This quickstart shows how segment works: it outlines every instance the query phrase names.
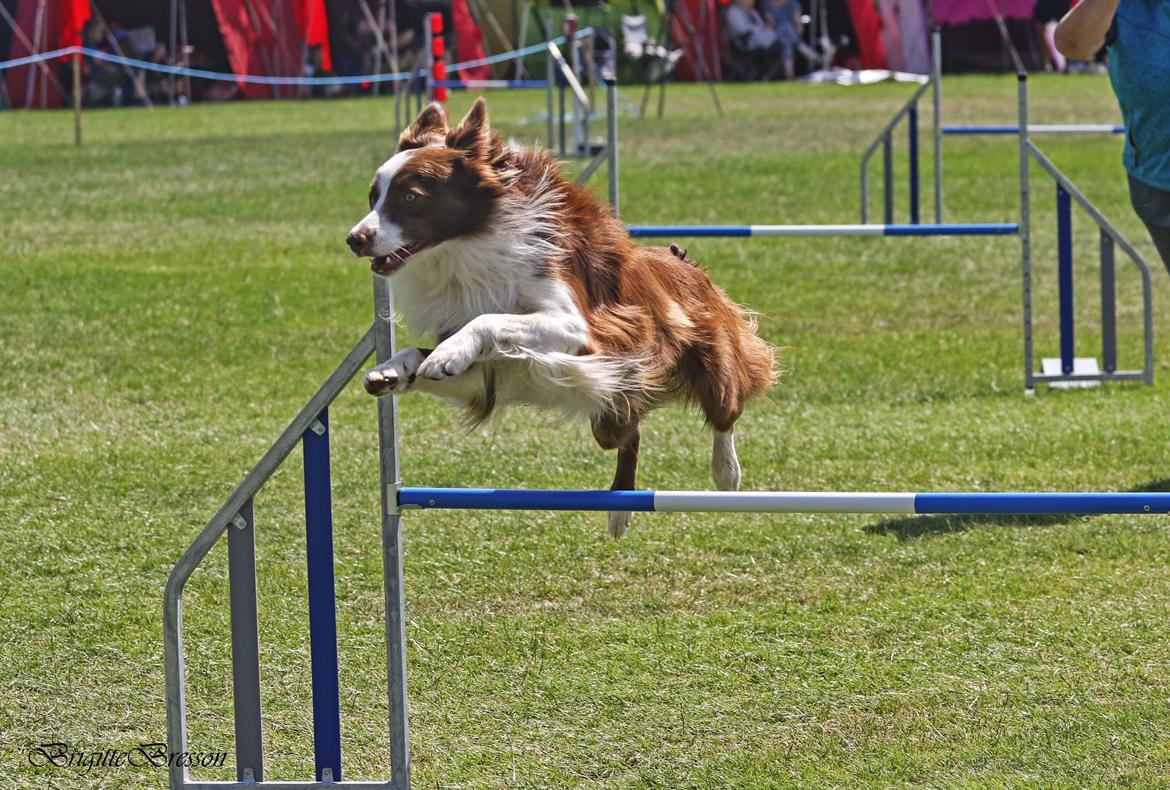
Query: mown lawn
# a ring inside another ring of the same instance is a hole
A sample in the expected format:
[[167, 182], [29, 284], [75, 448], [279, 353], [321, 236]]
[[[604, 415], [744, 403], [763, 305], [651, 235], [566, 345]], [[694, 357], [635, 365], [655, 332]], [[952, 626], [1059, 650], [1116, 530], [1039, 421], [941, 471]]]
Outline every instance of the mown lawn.
[[[418, 787], [1149, 786], [1170, 784], [1170, 544], [1165, 517], [902, 519], [860, 516], [644, 515], [621, 542], [607, 538], [603, 515], [429, 512], [405, 518], [413, 772]], [[0, 113], [0, 772], [4, 788], [163, 788], [163, 770], [30, 767], [29, 749], [53, 741], [93, 751], [164, 739], [161, 590], [173, 561], [372, 319], [369, 269], [345, 250], [344, 233], [364, 211], [367, 179], [393, 145], [387, 101], [355, 100], [92, 112], [85, 117], [85, 147], [74, 150], [67, 113]], [[763, 334], [784, 348], [789, 376], [739, 423], [746, 488], [781, 490], [1127, 490], [1166, 487], [1170, 370], [1161, 362], [1158, 383], [1023, 395], [1018, 241], [994, 239], [687, 240], [685, 246], [735, 298], [758, 310]], [[622, 214], [629, 222], [856, 222], [858, 155], [911, 87], [723, 86], [727, 117], [716, 117], [704, 88], [670, 87], [665, 119], [622, 117]], [[356, 386], [332, 410], [345, 778], [374, 778], [388, 774], [374, 404]], [[608, 485], [613, 459], [594, 446], [586, 425], [517, 410], [468, 435], [448, 407], [414, 396], [402, 401], [404, 478], [412, 484], [594, 488]], [[297, 453], [256, 502], [268, 778], [310, 777], [311, 735], [300, 469]], [[191, 582], [185, 602], [193, 748], [232, 750], [225, 549], [219, 546]], [[1011, 139], [946, 140], [947, 219], [1014, 222], [1019, 194]], [[696, 415], [671, 407], [644, 424], [642, 484], [649, 488], [707, 489], [709, 442]], [[1042, 147], [1154, 261], [1153, 251], [1127, 204], [1118, 138], [1041, 139]], [[1033, 121], [1107, 122], [1118, 114], [1104, 78], [1035, 78]], [[1036, 177], [1037, 352], [1057, 354], [1053, 186]], [[947, 78], [948, 121], [1013, 121], [1013, 78]], [[1098, 349], [1094, 231], [1078, 215], [1080, 352]], [[541, 136], [541, 94], [492, 95], [494, 121], [523, 140]], [[1139, 289], [1131, 268], [1119, 268], [1122, 363], [1139, 363]], [[1169, 360], [1170, 282], [1154, 271], [1158, 358]], [[899, 219], [905, 221], [904, 163], [899, 163]], [[203, 779], [232, 779], [231, 768], [199, 772]]]

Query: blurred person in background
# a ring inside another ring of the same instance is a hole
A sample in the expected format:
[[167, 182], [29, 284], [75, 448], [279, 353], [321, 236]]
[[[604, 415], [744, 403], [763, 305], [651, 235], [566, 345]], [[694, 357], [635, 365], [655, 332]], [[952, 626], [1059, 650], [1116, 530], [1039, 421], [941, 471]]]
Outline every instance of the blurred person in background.
[[1034, 8], [1033, 18], [1035, 25], [1036, 38], [1043, 58], [1045, 71], [1066, 72], [1067, 62], [1065, 57], [1054, 44], [1054, 33], [1058, 23], [1069, 11], [1073, 0], [1038, 0]]
[[793, 79], [796, 73], [795, 62], [795, 54], [798, 50], [811, 67], [816, 65], [818, 59], [815, 52], [803, 40], [802, 8], [798, 0], [761, 0], [760, 13], [777, 33], [781, 48], [783, 75], [785, 79]]
[[1145, 224], [1166, 267], [1170, 272], [1170, 0], [1082, 0], [1062, 18], [1055, 32], [1055, 44], [1067, 58], [1089, 60], [1103, 45], [1107, 47], [1109, 76], [1126, 125], [1126, 140], [1123, 160], [1128, 176], [1131, 199], [1135, 211]]
[[747, 58], [752, 63], [753, 79], [773, 80], [782, 68], [782, 46], [779, 34], [754, 7], [754, 0], [732, 0], [723, 13], [723, 34], [733, 53]]

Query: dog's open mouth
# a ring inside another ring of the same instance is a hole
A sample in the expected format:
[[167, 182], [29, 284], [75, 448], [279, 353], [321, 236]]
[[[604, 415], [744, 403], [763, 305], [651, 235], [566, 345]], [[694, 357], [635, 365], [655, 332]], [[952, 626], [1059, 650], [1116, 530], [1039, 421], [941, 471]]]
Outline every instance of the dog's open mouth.
[[424, 249], [429, 245], [422, 242], [415, 242], [399, 248], [388, 255], [371, 258], [371, 269], [375, 274], [386, 276], [392, 274], [404, 266], [408, 259]]

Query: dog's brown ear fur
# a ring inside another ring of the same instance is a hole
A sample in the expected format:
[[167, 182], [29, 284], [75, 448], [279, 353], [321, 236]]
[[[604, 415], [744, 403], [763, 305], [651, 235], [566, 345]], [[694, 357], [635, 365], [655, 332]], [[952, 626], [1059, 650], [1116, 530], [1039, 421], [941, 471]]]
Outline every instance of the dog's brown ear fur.
[[448, 130], [448, 121], [445, 109], [439, 102], [430, 102], [420, 113], [408, 129], [401, 134], [398, 143], [398, 151], [416, 148], [420, 148], [441, 140]]
[[489, 124], [485, 100], [480, 96], [458, 126], [447, 133], [446, 142], [448, 147], [466, 151], [476, 158], [485, 158], [490, 150], [492, 142], [492, 134]]

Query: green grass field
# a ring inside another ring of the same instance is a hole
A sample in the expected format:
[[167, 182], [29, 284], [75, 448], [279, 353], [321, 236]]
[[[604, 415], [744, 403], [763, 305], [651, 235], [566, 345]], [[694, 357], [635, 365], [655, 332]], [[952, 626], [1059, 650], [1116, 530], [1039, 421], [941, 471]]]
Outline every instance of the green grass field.
[[[620, 542], [608, 538], [602, 514], [425, 512], [404, 519], [413, 769], [417, 787], [1170, 786], [1170, 542], [1164, 517], [900, 519], [860, 516], [643, 515]], [[390, 103], [355, 100], [92, 112], [85, 116], [85, 147], [74, 149], [68, 113], [0, 113], [0, 772], [3, 788], [163, 788], [164, 770], [31, 767], [29, 749], [53, 741], [96, 752], [165, 738], [160, 597], [173, 561], [371, 321], [370, 272], [344, 248], [344, 234], [365, 209], [367, 179], [392, 148]], [[745, 488], [769, 490], [1134, 490], [1167, 486], [1170, 424], [1170, 344], [1158, 339], [1158, 383], [1022, 396], [1022, 332], [1017, 239], [694, 239], [683, 243], [734, 298], [754, 308], [790, 372], [770, 399], [752, 406], [738, 429]], [[703, 88], [671, 87], [665, 119], [622, 120], [623, 217], [630, 222], [855, 223], [859, 153], [912, 89], [902, 84], [855, 88], [777, 85], [722, 87], [728, 117], [717, 118]], [[376, 778], [388, 774], [375, 407], [359, 386], [350, 388], [331, 409], [345, 778]], [[594, 488], [609, 485], [613, 458], [595, 447], [586, 425], [517, 409], [468, 435], [453, 410], [418, 395], [402, 400], [404, 480], [419, 485]], [[311, 775], [311, 727], [299, 453], [256, 500], [267, 777], [303, 780]], [[185, 600], [192, 748], [233, 750], [225, 547], [219, 545], [190, 583]], [[1011, 139], [946, 140], [948, 220], [1014, 222], [1019, 194]], [[663, 489], [708, 489], [709, 440], [696, 414], [668, 407], [643, 425], [642, 486]], [[1151, 259], [1155, 254], [1127, 202], [1118, 138], [1061, 138], [1039, 144]], [[1111, 122], [1118, 113], [1104, 78], [1035, 78], [1033, 122]], [[1053, 186], [1036, 176], [1037, 355], [1057, 355]], [[1013, 121], [1014, 79], [947, 78], [948, 121]], [[1098, 353], [1095, 230], [1077, 215], [1079, 351]], [[1119, 261], [1122, 363], [1140, 362], [1138, 277]], [[518, 122], [544, 105], [539, 93], [490, 96], [495, 123], [523, 140], [542, 136], [543, 126]], [[1170, 283], [1155, 267], [1155, 325], [1167, 329]], [[905, 163], [899, 162], [899, 221], [905, 221]], [[232, 779], [229, 763], [199, 778]]]

